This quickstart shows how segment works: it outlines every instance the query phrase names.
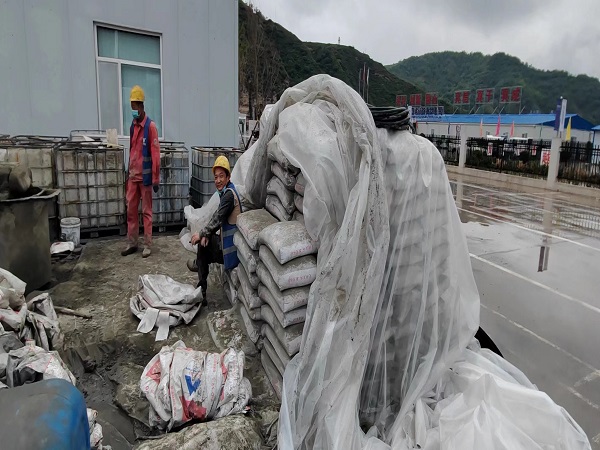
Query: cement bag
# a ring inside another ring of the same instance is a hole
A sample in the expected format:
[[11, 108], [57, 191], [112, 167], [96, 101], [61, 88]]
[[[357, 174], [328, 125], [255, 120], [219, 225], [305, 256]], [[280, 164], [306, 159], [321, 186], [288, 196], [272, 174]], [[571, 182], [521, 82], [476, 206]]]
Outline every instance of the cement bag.
[[275, 217], [280, 221], [289, 221], [292, 217], [292, 213], [289, 213], [283, 205], [277, 196], [269, 194], [266, 198], [265, 205], [265, 209], [271, 213]]
[[295, 187], [296, 181], [296, 177], [291, 173], [281, 167], [276, 161], [271, 164], [271, 170], [274, 176], [278, 178], [284, 185], [288, 190], [293, 191]]
[[281, 361], [283, 367], [282, 376], [285, 368], [290, 361], [291, 357], [287, 353], [285, 349], [279, 340], [274, 331], [268, 324], [264, 324], [262, 330], [264, 334], [265, 340], [269, 342], [276, 354], [276, 358], [271, 358], [275, 364], [277, 360]]
[[304, 201], [303, 197], [298, 194], [295, 194], [294, 197], [294, 202], [296, 209], [302, 213], [304, 213], [303, 202]]
[[[249, 283], [252, 289], [257, 290], [260, 281], [256, 273], [257, 272], [250, 272], [246, 269], [247, 263], [242, 256], [239, 256], [239, 260], [240, 262], [239, 266], [241, 271], [243, 269], [245, 273]], [[238, 278], [239, 276], [239, 271], [238, 273]]]
[[288, 262], [284, 265], [280, 264], [268, 247], [262, 245], [259, 250], [259, 254], [261, 261], [269, 272], [280, 290], [283, 290], [310, 285], [315, 280], [317, 271], [316, 264], [316, 259], [314, 255], [303, 256]]
[[235, 288], [234, 288], [230, 277], [226, 274], [225, 276], [225, 280], [223, 286], [224, 291], [227, 298], [232, 307], [233, 306], [237, 303], [237, 292]]
[[270, 292], [272, 296], [276, 301], [280, 310], [284, 313], [298, 309], [305, 306], [308, 302], [310, 286], [288, 289], [284, 291], [280, 291], [271, 275], [263, 264], [259, 263], [257, 273], [261, 282]]
[[265, 228], [259, 235], [259, 243], [267, 246], [280, 264], [285, 264], [290, 261], [297, 258], [308, 255], [316, 254], [318, 250], [318, 245], [310, 236], [305, 227], [297, 221], [292, 221], [288, 222], [282, 222], [276, 223]]
[[30, 343], [21, 348], [9, 352], [6, 370], [7, 384], [10, 388], [37, 381], [44, 379], [63, 379], [75, 385], [76, 379], [64, 363], [56, 351], [47, 351]]
[[201, 294], [201, 288], [195, 288], [191, 285], [186, 285], [175, 281], [168, 276], [158, 275], [144, 275], [139, 278], [137, 294], [130, 299], [130, 310], [140, 321], [137, 330], [142, 333], [148, 333], [157, 327], [156, 340], [165, 340], [168, 336], [170, 327], [176, 326], [183, 321], [188, 325], [200, 310]]
[[59, 320], [54, 308], [52, 300], [48, 293], [43, 293], [30, 300], [27, 304], [27, 322], [32, 333], [32, 336], [38, 346], [42, 347], [45, 350], [54, 350], [63, 351], [64, 337], [60, 329]]
[[251, 308], [247, 302], [245, 294], [243, 290], [238, 290], [237, 295], [238, 300], [241, 302], [247, 312], [249, 317], [254, 320], [258, 321], [262, 320], [261, 307]]
[[294, 198], [294, 192], [287, 189], [281, 180], [276, 177], [272, 177], [267, 186], [267, 194], [276, 196], [287, 213], [291, 215], [295, 209]]
[[24, 295], [26, 287], [26, 283], [21, 280], [10, 272], [4, 269], [0, 268], [0, 308], [4, 309], [9, 308], [17, 310], [25, 303], [25, 299]]
[[256, 344], [261, 334], [262, 321], [253, 320], [249, 315], [245, 307], [240, 308], [240, 313], [248, 336], [253, 343]]
[[236, 267], [230, 271], [230, 275], [232, 282], [234, 288], [237, 289], [239, 286], [239, 279], [238, 268]]
[[277, 301], [266, 287], [263, 284], [259, 285], [258, 294], [261, 300], [270, 306], [279, 321], [284, 328], [286, 328], [291, 325], [304, 322], [306, 318], [306, 307], [301, 307], [297, 309], [284, 313], [279, 306]]
[[305, 221], [304, 214], [299, 211], [295, 211], [293, 215], [293, 220], [300, 222], [303, 225], [305, 225]]
[[[246, 270], [243, 265], [239, 265], [238, 276], [240, 280], [240, 290], [244, 292], [244, 296], [247, 302], [251, 309], [257, 308], [261, 306], [262, 302], [259, 298], [256, 288], [253, 287], [253, 284], [250, 280]], [[252, 275], [258, 279], [256, 274]]]
[[151, 426], [169, 431], [174, 427], [180, 426], [192, 420], [204, 421], [245, 412], [252, 393], [249, 381], [243, 377], [244, 363], [244, 353], [230, 348], [220, 354], [197, 351], [186, 347], [182, 341], [178, 341], [171, 347], [166, 346], [146, 365], [140, 380], [140, 389], [150, 403], [149, 422]]
[[264, 209], [258, 209], [256, 210], [250, 210], [239, 215], [237, 219], [237, 226], [249, 247], [253, 250], [258, 251], [259, 247], [258, 240], [259, 233], [265, 228], [270, 225], [277, 222], [277, 220], [274, 216]]
[[268, 379], [271, 384], [276, 395], [281, 401], [282, 395], [283, 379], [281, 374], [265, 350], [263, 349], [261, 352], [261, 362], [266, 374]]
[[306, 183], [306, 179], [302, 173], [299, 173], [296, 179], [296, 182], [294, 188], [295, 192], [302, 196], [304, 196]]
[[240, 232], [236, 232], [234, 236], [234, 245], [236, 246], [238, 255], [239, 258], [244, 260], [244, 266], [248, 273], [255, 273], [256, 271], [258, 260], [259, 258], [258, 251], [251, 250], [248, 244]]
[[[269, 305], [263, 304], [261, 308], [261, 316], [263, 321], [271, 327], [280, 342], [288, 355], [291, 357], [299, 351], [301, 343], [304, 323], [296, 324], [286, 328], [283, 328]], [[263, 325], [262, 335], [265, 336], [266, 331]]]
[[278, 357], [276, 352], [271, 344], [267, 338], [263, 342], [263, 348], [262, 352], [266, 352], [276, 368], [282, 378], [285, 371], [285, 365]]
[[189, 205], [184, 208], [184, 214], [187, 221], [187, 228], [190, 230], [191, 234], [199, 233], [208, 223], [213, 215], [217, 210], [219, 206], [220, 200], [218, 193], [216, 191], [211, 197], [208, 202], [199, 208], [193, 208], [193, 206]]
[[279, 139], [276, 134], [269, 142], [267, 146], [267, 155], [270, 160], [276, 162], [283, 168], [294, 175], [299, 174], [299, 169], [293, 166], [289, 159], [283, 154], [279, 146]]

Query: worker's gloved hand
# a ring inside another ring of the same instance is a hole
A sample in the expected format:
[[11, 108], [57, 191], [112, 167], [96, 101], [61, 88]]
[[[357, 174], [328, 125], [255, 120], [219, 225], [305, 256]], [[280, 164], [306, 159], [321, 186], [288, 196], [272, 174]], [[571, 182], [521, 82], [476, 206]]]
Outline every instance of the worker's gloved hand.
[[159, 185], [153, 185], [153, 189], [154, 193], [157, 193], [159, 189]]

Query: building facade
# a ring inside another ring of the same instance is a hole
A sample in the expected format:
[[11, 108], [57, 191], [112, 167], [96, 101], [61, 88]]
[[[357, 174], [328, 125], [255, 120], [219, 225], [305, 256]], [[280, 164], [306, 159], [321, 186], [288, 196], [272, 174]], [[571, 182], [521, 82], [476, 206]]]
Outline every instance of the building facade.
[[[494, 115], [490, 114], [456, 114], [452, 115], [443, 115], [436, 117], [416, 117], [417, 133], [428, 135], [432, 134], [439, 135], [459, 136], [461, 131], [465, 133], [467, 137], [477, 137], [489, 135], [494, 136], [512, 136], [516, 138], [523, 138], [537, 140], [542, 139], [546, 140], [557, 136], [554, 127], [555, 116], [551, 114]], [[570, 118], [571, 121], [571, 140], [578, 142], [594, 142], [593, 124], [575, 114], [567, 114], [564, 125], [566, 130]], [[497, 135], [498, 121], [500, 116], [500, 131]]]
[[71, 130], [91, 130], [116, 128], [121, 142], [127, 146], [131, 115], [129, 103], [129, 91], [136, 83], [144, 88], [146, 96], [146, 112], [156, 122], [161, 139], [185, 142], [186, 146], [237, 147], [239, 143], [238, 116], [238, 4], [236, 0], [168, 0], [152, 2], [141, 0], [104, 0], [100, 1], [64, 0], [7, 0], [0, 4], [0, 116], [0, 133], [68, 136]]

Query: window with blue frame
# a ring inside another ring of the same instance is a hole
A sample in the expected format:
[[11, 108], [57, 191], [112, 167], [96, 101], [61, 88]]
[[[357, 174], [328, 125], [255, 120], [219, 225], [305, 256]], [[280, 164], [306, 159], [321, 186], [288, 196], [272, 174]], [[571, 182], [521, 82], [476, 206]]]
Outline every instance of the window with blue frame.
[[142, 32], [133, 32], [96, 24], [97, 50], [96, 55], [98, 87], [99, 123], [100, 129], [116, 128], [120, 136], [128, 136], [132, 119], [129, 98], [130, 89], [135, 85], [140, 85], [145, 93], [144, 107], [147, 114], [156, 124], [159, 134], [162, 138], [162, 77], [161, 54], [161, 36]]

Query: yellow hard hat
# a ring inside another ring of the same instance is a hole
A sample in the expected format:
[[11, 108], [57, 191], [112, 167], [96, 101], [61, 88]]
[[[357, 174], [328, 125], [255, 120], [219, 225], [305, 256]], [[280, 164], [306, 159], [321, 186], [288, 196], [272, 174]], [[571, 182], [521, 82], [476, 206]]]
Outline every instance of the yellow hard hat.
[[130, 95], [130, 101], [133, 102], [133, 101], [138, 102], [144, 102], [145, 98], [145, 95], [143, 90], [139, 85], [135, 85], [131, 90]]
[[222, 155], [217, 157], [214, 164], [212, 170], [214, 175], [214, 173], [216, 168], [220, 167], [221, 168], [225, 170], [228, 174], [232, 174], [231, 173], [230, 165], [228, 159], [224, 156]]

